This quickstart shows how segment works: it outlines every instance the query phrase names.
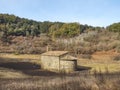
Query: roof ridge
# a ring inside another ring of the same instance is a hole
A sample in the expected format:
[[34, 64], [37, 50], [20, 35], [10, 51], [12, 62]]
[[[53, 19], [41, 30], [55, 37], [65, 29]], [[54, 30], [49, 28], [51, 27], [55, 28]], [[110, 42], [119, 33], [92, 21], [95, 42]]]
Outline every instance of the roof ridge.
[[52, 56], [60, 56], [68, 53], [68, 51], [48, 51], [44, 53], [41, 55]]

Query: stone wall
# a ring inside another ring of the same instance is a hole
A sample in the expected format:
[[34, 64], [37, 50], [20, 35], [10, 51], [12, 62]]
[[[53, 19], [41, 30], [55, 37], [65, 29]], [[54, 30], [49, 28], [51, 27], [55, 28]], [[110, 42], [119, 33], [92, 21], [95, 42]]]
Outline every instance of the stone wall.
[[49, 55], [51, 56], [47, 55], [42, 55], [41, 58], [41, 67], [42, 69], [56, 72], [67, 72], [67, 73], [75, 71], [77, 68], [77, 60], [72, 59], [74, 60], [72, 60], [68, 58], [67, 59], [63, 58], [67, 56], [67, 54], [63, 54], [65, 55], [57, 56], [53, 56]]
[[60, 60], [60, 71], [63, 72], [72, 72], [76, 70], [77, 66], [77, 61], [75, 60]]
[[41, 56], [41, 65], [42, 69], [53, 71], [59, 71], [59, 57], [51, 56]]

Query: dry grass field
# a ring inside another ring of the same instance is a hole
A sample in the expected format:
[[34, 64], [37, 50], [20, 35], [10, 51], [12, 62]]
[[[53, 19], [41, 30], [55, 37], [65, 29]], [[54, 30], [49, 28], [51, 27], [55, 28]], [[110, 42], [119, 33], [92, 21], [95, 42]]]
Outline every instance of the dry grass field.
[[[23, 74], [20, 70], [18, 71], [16, 70], [20, 68], [21, 69], [32, 69], [30, 70], [34, 69], [34, 68], [39, 70], [40, 66], [40, 54], [23, 54], [17, 55], [13, 54], [1, 53], [0, 56], [0, 76], [7, 77], [13, 77], [17, 78], [15, 77], [22, 78], [20, 77], [25, 77], [27, 76]], [[105, 71], [106, 73], [106, 70], [112, 73], [117, 72], [119, 72], [120, 70], [120, 61], [116, 61], [112, 60], [113, 59], [109, 56], [111, 55], [96, 55], [96, 54], [92, 56], [94, 58], [90, 59], [86, 59], [80, 58], [78, 60], [78, 66], [80, 70], [90, 70], [88, 71], [92, 72], [96, 71], [99, 72], [99, 71], [104, 73]], [[4, 63], [3, 65], [1, 64]]]
[[[40, 55], [26, 54], [21, 55], [9, 54], [1, 53], [0, 56], [0, 90], [79, 90], [120, 90], [119, 87], [120, 89], [119, 83], [120, 85], [120, 61], [115, 61], [111, 59], [108, 55], [106, 56], [105, 54], [104, 58], [101, 58], [101, 60], [97, 59], [99, 55], [94, 54], [91, 59], [87, 59], [79, 58], [78, 61], [78, 71], [75, 71], [75, 73], [67, 74], [60, 74], [52, 72], [45, 71], [41, 70], [40, 63]], [[92, 71], [92, 75], [91, 73]]]

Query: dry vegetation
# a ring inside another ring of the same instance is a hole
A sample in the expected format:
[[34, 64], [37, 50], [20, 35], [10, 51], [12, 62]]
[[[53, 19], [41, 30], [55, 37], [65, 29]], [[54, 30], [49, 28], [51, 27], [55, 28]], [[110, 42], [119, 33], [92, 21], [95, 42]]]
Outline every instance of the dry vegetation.
[[101, 51], [105, 51], [114, 50], [112, 51], [120, 53], [120, 34], [118, 33], [111, 32], [107, 31], [89, 31], [89, 32], [81, 34], [81, 35], [71, 38], [65, 38], [67, 39], [59, 38], [60, 39], [56, 38], [52, 39], [46, 35], [42, 35], [39, 37], [31, 37], [15, 36], [9, 37], [10, 39], [10, 43], [2, 43], [0, 40], [0, 52], [11, 53], [9, 52], [16, 54], [26, 54], [24, 53], [31, 54], [42, 53], [46, 51], [46, 46], [51, 46], [49, 47], [53, 50], [65, 50], [70, 51], [75, 55], [86, 54], [90, 55], [94, 53], [94, 52]]
[[120, 62], [118, 61], [114, 61], [107, 57], [105, 57], [103, 58], [108, 60], [104, 61], [106, 60], [100, 60], [96, 59], [98, 58], [97, 54], [95, 54], [91, 57], [94, 57], [94, 60], [90, 59], [80, 58], [78, 61], [78, 71], [68, 74], [59, 74], [51, 72], [41, 70], [40, 67], [40, 55], [30, 55], [26, 54], [26, 55], [5, 54], [2, 53], [0, 57], [0, 90], [79, 90], [120, 90], [119, 87], [120, 89], [119, 83], [120, 85]]
[[[23, 37], [21, 36], [17, 37], [13, 37], [15, 36], [10, 37], [11, 42], [9, 43], [4, 43], [0, 42], [0, 90], [120, 90], [120, 41], [120, 37], [118, 33], [116, 33], [105, 31], [93, 31], [91, 32], [85, 33], [73, 38], [65, 39], [56, 39], [52, 40], [52, 39], [45, 35], [44, 35], [40, 37]], [[50, 49], [55, 50], [66, 50], [71, 51], [70, 55], [71, 54], [77, 57], [78, 57], [78, 70], [72, 73], [68, 74], [60, 74], [52, 72], [44, 71], [41, 69], [40, 64], [40, 54], [46, 51], [46, 46], [50, 45]]]
[[0, 81], [0, 89], [3, 90], [120, 90], [119, 87], [120, 89], [119, 83], [120, 85], [120, 73], [116, 74], [109, 74], [111, 75], [107, 74], [95, 74], [92, 76], [89, 74], [82, 74], [74, 76], [67, 76], [63, 75], [59, 76], [55, 76], [53, 77], [54, 76], [44, 77], [34, 78], [18, 79], [0, 79], [1, 83]]
[[68, 50], [74, 52], [74, 53], [79, 55], [80, 54], [92, 54], [98, 51], [105, 51], [114, 50], [114, 52], [116, 52], [120, 53], [120, 37], [119, 33], [117, 33], [106, 31], [90, 31], [92, 32], [84, 33], [76, 37], [67, 39], [58, 39], [56, 40], [57, 44], [57, 46], [61, 46], [59, 47], [58, 47], [61, 51], [61, 49], [64, 50]]

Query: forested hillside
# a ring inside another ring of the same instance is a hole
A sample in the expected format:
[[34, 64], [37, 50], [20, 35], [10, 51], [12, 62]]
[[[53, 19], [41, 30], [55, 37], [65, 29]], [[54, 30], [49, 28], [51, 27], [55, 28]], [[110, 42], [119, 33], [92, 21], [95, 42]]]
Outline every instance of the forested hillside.
[[60, 37], [72, 37], [78, 35], [86, 30], [97, 30], [102, 28], [99, 27], [94, 27], [86, 25], [84, 25], [74, 22], [76, 23], [71, 23], [55, 22], [48, 22], [50, 21], [39, 22], [32, 20], [30, 20], [23, 18], [18, 17], [18, 16], [6, 14], [0, 14], [0, 34], [1, 38], [4, 34], [8, 35], [21, 36], [37, 36], [41, 34], [42, 33], [46, 33], [51, 36]]
[[75, 54], [91, 54], [97, 51], [106, 51], [113, 50], [119, 52], [120, 52], [120, 23], [116, 23], [112, 24], [106, 28], [102, 27], [95, 27], [87, 25], [83, 25], [79, 23], [74, 22], [74, 23], [53, 22], [46, 21], [44, 22], [40, 22], [23, 18], [17, 17], [19, 16], [4, 14], [0, 14], [0, 52], [28, 53], [41, 53], [46, 51], [46, 46], [50, 45], [51, 49], [54, 50], [66, 50], [71, 51]]

